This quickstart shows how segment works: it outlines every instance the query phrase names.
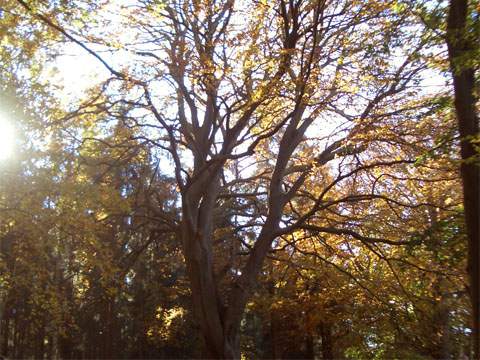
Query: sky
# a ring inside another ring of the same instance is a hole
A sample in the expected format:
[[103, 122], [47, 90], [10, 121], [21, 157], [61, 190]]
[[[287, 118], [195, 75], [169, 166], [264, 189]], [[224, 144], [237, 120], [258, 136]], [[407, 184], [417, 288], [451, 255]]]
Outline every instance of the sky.
[[12, 154], [14, 149], [15, 135], [15, 130], [13, 126], [13, 120], [8, 118], [4, 113], [0, 112], [0, 161], [9, 158]]

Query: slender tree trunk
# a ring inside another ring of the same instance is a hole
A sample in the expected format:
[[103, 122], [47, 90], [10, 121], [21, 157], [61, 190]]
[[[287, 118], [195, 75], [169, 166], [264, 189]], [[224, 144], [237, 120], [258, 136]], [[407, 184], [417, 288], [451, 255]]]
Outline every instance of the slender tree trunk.
[[18, 337], [19, 339], [18, 332], [18, 316], [16, 313], [15, 316], [13, 318], [12, 345], [12, 353], [13, 357], [18, 358], [18, 356], [19, 358], [17, 349], [18, 347]]
[[9, 355], [9, 344], [10, 322], [10, 318], [8, 314], [3, 317], [3, 321], [4, 323], [2, 327], [2, 346], [1, 355], [5, 356]]
[[108, 295], [104, 301], [104, 305], [102, 323], [103, 351], [103, 359], [112, 359], [117, 358], [116, 350], [115, 345], [115, 341], [117, 338], [116, 327], [115, 302], [114, 296]]
[[3, 334], [7, 331], [4, 328], [8, 323], [5, 318], [6, 313], [5, 308], [6, 310], [6, 296], [5, 299], [0, 299], [0, 355], [2, 355], [3, 354], [4, 346], [1, 340], [2, 338], [3, 340]]
[[320, 325], [320, 332], [322, 343], [322, 348], [321, 346], [322, 354], [322, 359], [329, 360], [334, 358], [333, 345], [333, 341], [331, 325], [327, 323], [322, 322]]
[[307, 359], [314, 360], [315, 358], [315, 357], [314, 338], [312, 334], [313, 333], [309, 333], [306, 338], [306, 347], [305, 358]]
[[48, 339], [48, 345], [46, 351], [46, 358], [49, 359], [53, 359], [55, 355], [54, 356], [54, 351], [53, 336], [49, 335], [47, 339]]
[[276, 360], [282, 358], [282, 352], [281, 341], [279, 338], [279, 319], [277, 314], [277, 310], [273, 309], [270, 312], [270, 333], [271, 353], [271, 357]]
[[451, 337], [449, 321], [450, 316], [448, 303], [448, 299], [444, 295], [440, 301], [440, 309], [439, 309], [441, 320], [442, 344], [441, 348], [442, 358], [447, 359], [451, 358]]
[[[73, 333], [72, 335], [72, 330], [69, 325], [65, 334], [59, 336], [59, 347], [60, 357], [63, 359], [70, 359], [74, 358], [74, 349], [75, 339]], [[66, 286], [64, 291], [64, 295], [68, 302], [68, 304], [74, 304], [73, 285], [69, 280]], [[59, 290], [61, 291], [61, 287]]]
[[45, 334], [46, 322], [44, 318], [40, 327], [40, 328], [37, 333], [38, 338], [37, 340], [37, 344], [35, 352], [35, 358], [38, 359], [42, 359], [44, 358], [45, 350]]
[[453, 82], [455, 94], [455, 105], [461, 142], [461, 156], [463, 161], [461, 167], [461, 173], [463, 184], [464, 207], [468, 239], [468, 271], [470, 279], [470, 293], [472, 305], [472, 333], [474, 353], [474, 358], [479, 360], [480, 354], [480, 266], [479, 262], [480, 256], [480, 167], [477, 159], [478, 154], [472, 141], [473, 137], [478, 136], [479, 132], [478, 116], [476, 112], [475, 83], [475, 71], [474, 66], [471, 62], [474, 50], [478, 45], [478, 39], [472, 38], [474, 35], [468, 33], [469, 10], [467, 0], [450, 0], [450, 4], [447, 28], [447, 41], [450, 65], [453, 76]]

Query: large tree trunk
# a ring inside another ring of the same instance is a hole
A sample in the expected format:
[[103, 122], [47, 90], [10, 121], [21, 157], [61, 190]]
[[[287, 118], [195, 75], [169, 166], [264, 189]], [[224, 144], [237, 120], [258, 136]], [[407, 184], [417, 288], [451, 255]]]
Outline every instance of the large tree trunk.
[[[242, 274], [229, 290], [229, 295], [227, 299], [222, 299], [219, 293], [218, 284], [214, 271], [212, 247], [213, 240], [212, 231], [213, 219], [212, 215], [213, 211], [205, 212], [200, 210], [198, 217], [194, 223], [201, 224], [195, 228], [191, 226], [192, 222], [183, 221], [183, 229], [184, 253], [187, 265], [187, 272], [190, 279], [194, 309], [203, 336], [207, 358], [240, 359], [240, 325], [246, 303], [261, 267], [265, 255], [272, 241], [265, 242], [266, 237], [261, 235], [265, 233], [265, 227], [257, 242], [253, 255], [249, 259], [246, 267], [242, 270]], [[184, 209], [185, 219], [191, 219], [189, 209]], [[257, 244], [262, 244], [265, 249], [259, 252]]]
[[[260, 271], [264, 259], [273, 239], [271, 223], [267, 223], [264, 227], [244, 268], [242, 274], [230, 289], [227, 306], [224, 305], [219, 295], [214, 275], [211, 237], [205, 237], [204, 228], [192, 231], [191, 227], [184, 220], [182, 237], [184, 244], [184, 253], [187, 265], [187, 271], [190, 281], [195, 314], [203, 336], [208, 358], [240, 359], [240, 343], [239, 339], [240, 325], [246, 303]], [[278, 217], [274, 219], [278, 224]]]
[[453, 82], [455, 94], [455, 105], [461, 142], [461, 156], [463, 161], [461, 167], [461, 173], [463, 184], [464, 207], [468, 239], [468, 271], [470, 279], [470, 292], [472, 304], [473, 324], [472, 329], [474, 356], [477, 360], [480, 355], [480, 292], [480, 222], [478, 218], [480, 213], [480, 168], [475, 147], [471, 140], [479, 134], [479, 124], [475, 106], [476, 102], [475, 95], [475, 71], [474, 66], [471, 62], [474, 50], [478, 44], [478, 40], [474, 38], [474, 34], [468, 34], [468, 27], [467, 22], [469, 13], [467, 0], [451, 0], [450, 4], [447, 29], [447, 41], [450, 65], [453, 76]]
[[194, 311], [203, 337], [204, 348], [204, 356], [211, 358], [223, 358], [228, 359], [240, 357], [238, 333], [239, 325], [236, 332], [228, 336], [224, 329], [224, 306], [219, 295], [214, 273], [212, 244], [213, 212], [214, 201], [218, 192], [217, 182], [213, 179], [206, 189], [193, 187], [190, 192], [185, 193], [182, 200], [183, 208], [182, 237], [188, 277], [190, 281]]
[[199, 232], [193, 233], [188, 229], [184, 229], [183, 239], [187, 266], [187, 271], [190, 281], [195, 315], [199, 324], [203, 338], [205, 348], [204, 355], [209, 358], [220, 359], [231, 359], [240, 357], [238, 335], [237, 331], [233, 337], [227, 337], [224, 331], [222, 305], [218, 295], [216, 284], [214, 280], [212, 254], [205, 245], [207, 240]]

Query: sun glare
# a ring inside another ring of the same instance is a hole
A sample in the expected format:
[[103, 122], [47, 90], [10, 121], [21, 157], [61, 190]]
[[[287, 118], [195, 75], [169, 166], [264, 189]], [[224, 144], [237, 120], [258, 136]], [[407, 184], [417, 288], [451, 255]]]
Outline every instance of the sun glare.
[[13, 126], [9, 120], [3, 115], [5, 114], [0, 113], [0, 160], [6, 159], [10, 157], [13, 153], [14, 143], [14, 130]]

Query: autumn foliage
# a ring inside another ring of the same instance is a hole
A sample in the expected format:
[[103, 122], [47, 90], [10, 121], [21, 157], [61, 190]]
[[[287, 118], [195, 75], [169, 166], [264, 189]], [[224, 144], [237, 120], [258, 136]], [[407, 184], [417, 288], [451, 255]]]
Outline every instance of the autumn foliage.
[[[475, 358], [476, 323], [472, 317], [478, 286], [473, 286], [478, 267], [473, 228], [478, 212], [464, 194], [475, 194], [475, 181], [465, 182], [465, 174], [478, 177], [478, 51], [471, 43], [478, 34], [478, 2], [468, 2], [462, 36], [470, 48], [456, 51], [451, 39], [452, 19], [447, 27], [448, 4], [439, 1], [307, 0], [237, 1], [229, 0], [47, 1], [7, 0], [0, 4], [0, 115], [15, 123], [15, 155], [0, 162], [0, 354], [8, 358], [117, 359], [162, 358], [329, 359], [442, 359]], [[477, 131], [462, 136], [458, 86], [460, 71], [470, 71], [469, 104]], [[61, 80], [68, 73], [72, 82]]]

